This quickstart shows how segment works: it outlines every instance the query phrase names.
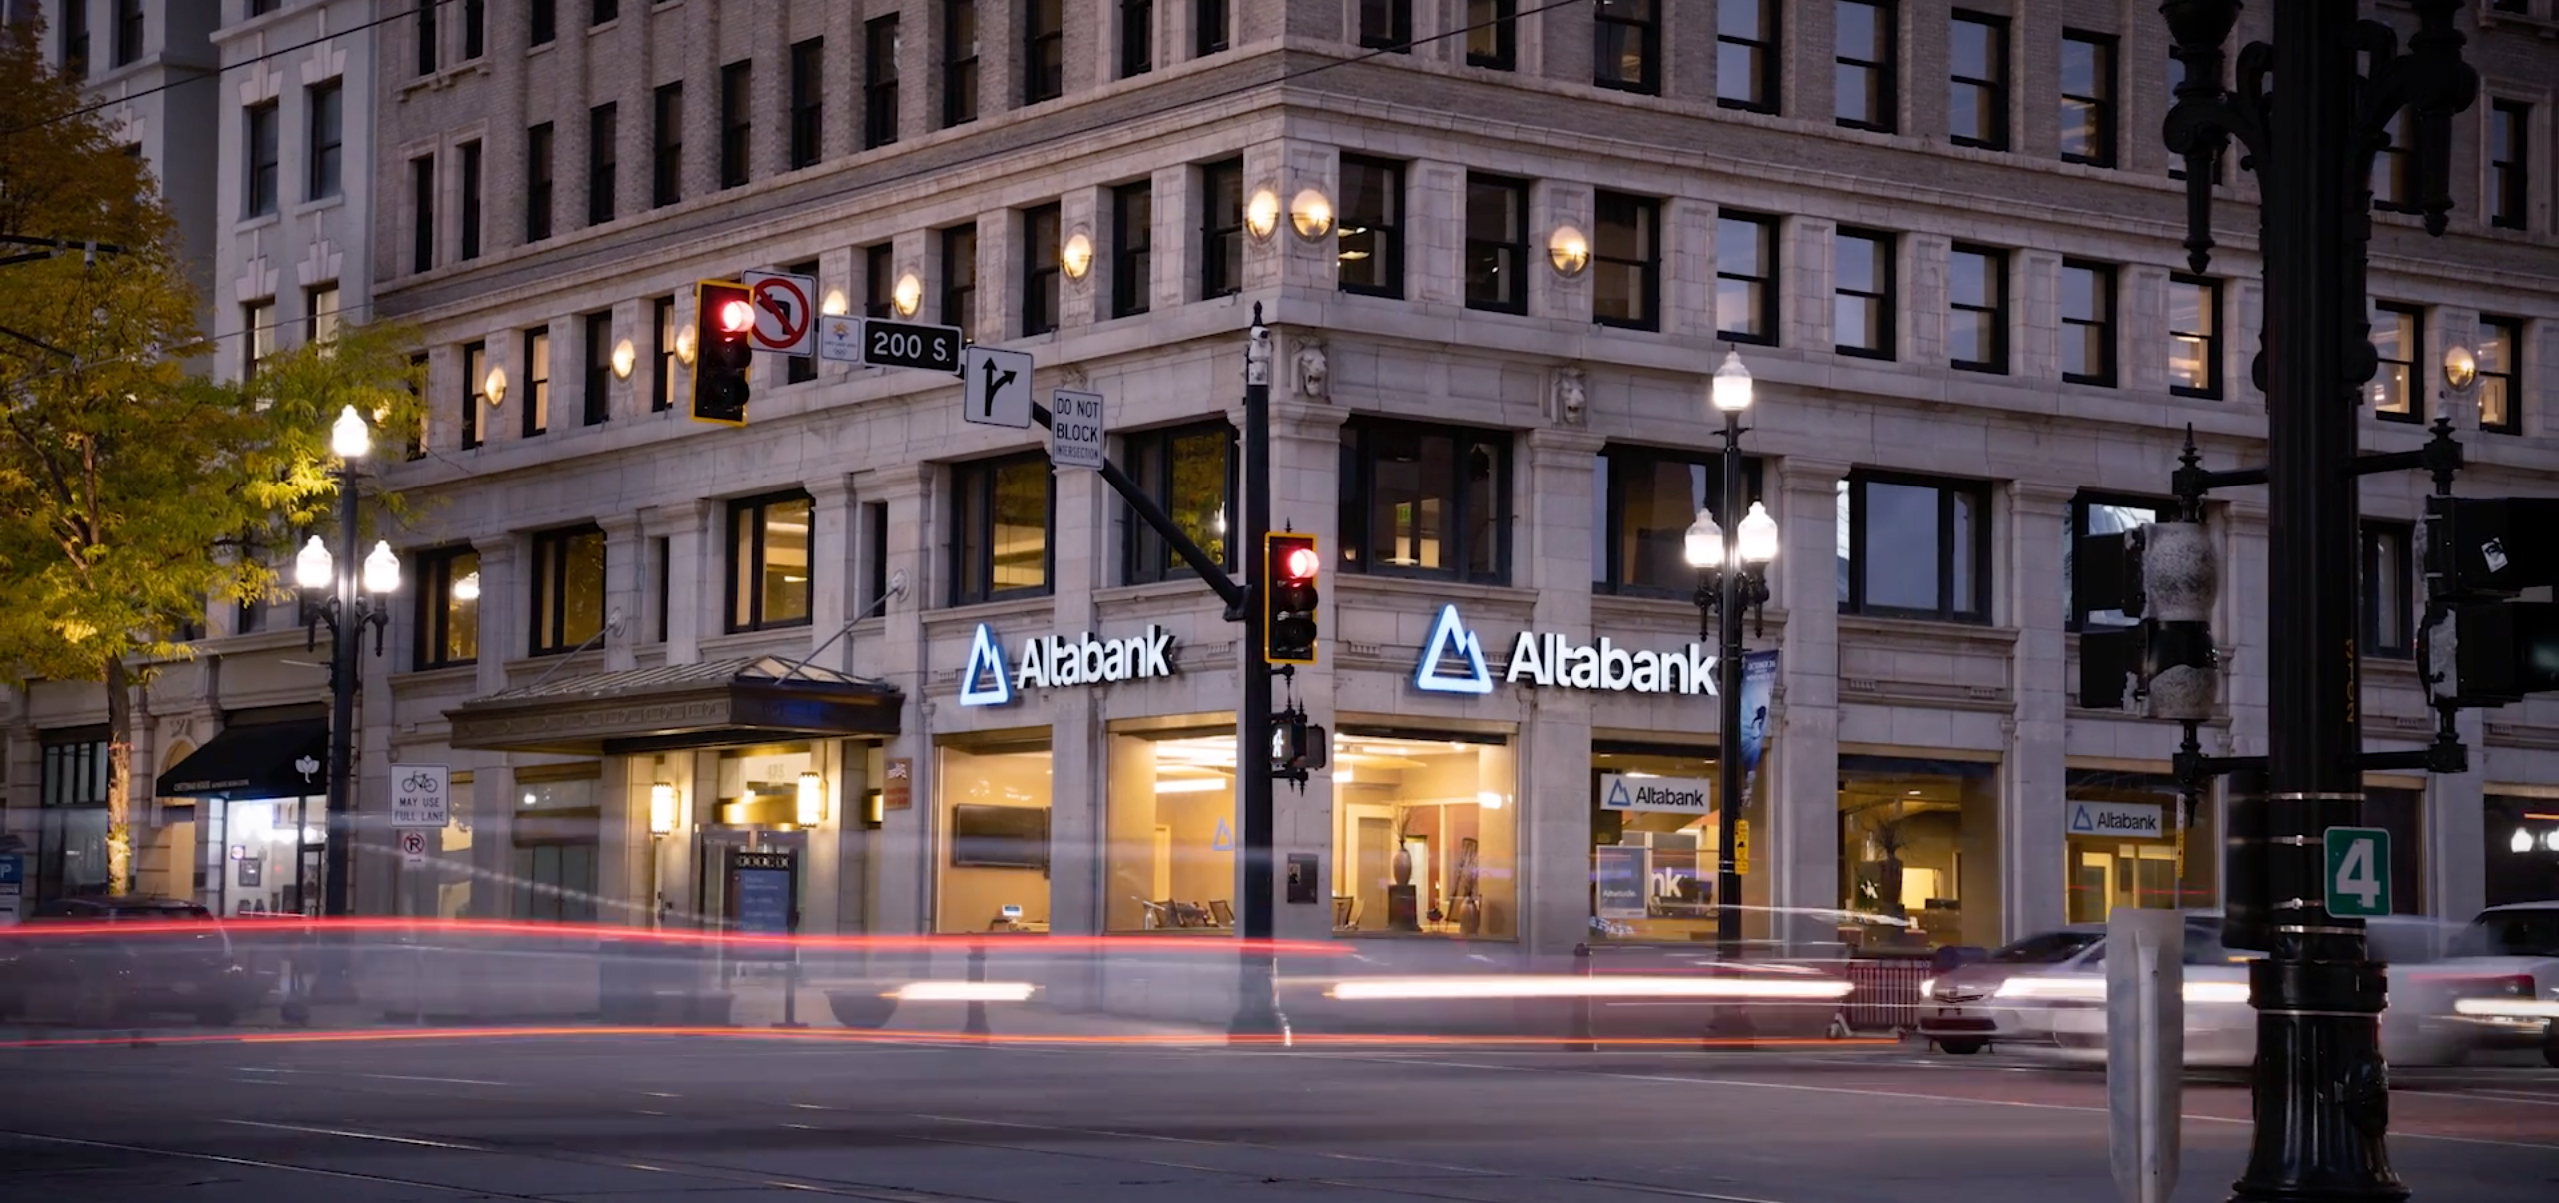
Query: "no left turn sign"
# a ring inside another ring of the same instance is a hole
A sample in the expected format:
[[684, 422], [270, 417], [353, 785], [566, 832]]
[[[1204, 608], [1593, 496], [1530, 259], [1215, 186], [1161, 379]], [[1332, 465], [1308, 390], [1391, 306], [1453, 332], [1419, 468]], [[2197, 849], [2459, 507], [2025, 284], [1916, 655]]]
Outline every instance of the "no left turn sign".
[[758, 348], [793, 355], [808, 355], [814, 351], [816, 277], [767, 272], [745, 272], [741, 278], [750, 291], [756, 319], [753, 338]]

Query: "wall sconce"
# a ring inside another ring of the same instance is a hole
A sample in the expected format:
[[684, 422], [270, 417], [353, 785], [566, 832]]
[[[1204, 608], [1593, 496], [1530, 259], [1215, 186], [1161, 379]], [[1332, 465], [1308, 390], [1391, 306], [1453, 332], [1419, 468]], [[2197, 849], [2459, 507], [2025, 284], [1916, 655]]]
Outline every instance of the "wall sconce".
[[1550, 237], [1548, 249], [1550, 262], [1557, 273], [1567, 279], [1577, 277], [1586, 269], [1590, 260], [1590, 249], [1586, 236], [1577, 228], [1569, 223], [1558, 226]]
[[1292, 226], [1301, 238], [1311, 242], [1323, 238], [1333, 229], [1334, 211], [1329, 199], [1316, 189], [1306, 188], [1297, 193], [1291, 203], [1289, 213]]
[[899, 317], [913, 317], [920, 308], [923, 290], [920, 279], [913, 271], [901, 275], [894, 285], [891, 298], [893, 308]]
[[2455, 342], [2443, 352], [2443, 366], [2445, 382], [2449, 389], [2457, 394], [2467, 394], [2477, 381], [2477, 362], [2475, 354], [2468, 347]]
[[873, 789], [865, 794], [863, 820], [866, 827], [876, 829], [884, 825], [885, 817], [885, 799], [883, 790]]
[[1062, 271], [1071, 280], [1081, 281], [1087, 276], [1093, 259], [1093, 248], [1091, 240], [1087, 234], [1079, 230], [1068, 237], [1061, 247], [1059, 260]]
[[693, 364], [696, 356], [698, 336], [696, 329], [690, 322], [677, 329], [675, 340], [675, 350], [678, 360], [687, 365]]
[[636, 366], [636, 353], [634, 345], [630, 339], [624, 338], [612, 348], [610, 364], [616, 379], [628, 379]]
[[666, 782], [657, 782], [650, 787], [649, 828], [653, 836], [663, 837], [673, 833], [676, 824], [678, 795], [674, 786]]
[[822, 776], [814, 771], [800, 773], [797, 784], [796, 821], [801, 827], [814, 827], [823, 823], [826, 817], [826, 803], [825, 788]]
[[830, 316], [843, 316], [849, 312], [849, 300], [842, 288], [828, 290], [821, 302], [821, 313]]
[[1279, 200], [1274, 192], [1266, 187], [1253, 193], [1246, 206], [1244, 220], [1247, 231], [1256, 241], [1267, 241], [1276, 230], [1280, 208]]
[[494, 408], [502, 405], [507, 390], [508, 382], [503, 366], [492, 366], [484, 378], [482, 394], [487, 404]]

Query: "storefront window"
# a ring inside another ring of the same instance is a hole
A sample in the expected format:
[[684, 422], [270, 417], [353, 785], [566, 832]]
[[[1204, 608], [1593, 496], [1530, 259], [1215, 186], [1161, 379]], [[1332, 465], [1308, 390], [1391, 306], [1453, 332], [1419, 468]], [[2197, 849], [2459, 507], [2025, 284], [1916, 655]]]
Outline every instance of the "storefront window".
[[1233, 896], [1236, 878], [1235, 739], [1231, 727], [1217, 731], [1132, 735], [1114, 733], [1110, 738], [1107, 832], [1108, 891], [1105, 900], [1105, 929], [1111, 931], [1171, 930], [1229, 935], [1236, 929]]
[[1518, 932], [1516, 773], [1512, 749], [1497, 737], [1346, 728], [1333, 738], [1333, 777], [1336, 793], [1332, 899], [1334, 928], [1343, 932], [1510, 938]]
[[1593, 930], [1600, 937], [1646, 941], [1679, 941], [1714, 937], [1717, 920], [1715, 891], [1723, 814], [1715, 793], [1716, 759], [1709, 753], [1684, 753], [1678, 750], [1595, 749], [1592, 756]]
[[2176, 834], [2182, 801], [2173, 776], [2088, 769], [2069, 769], [2062, 819], [2065, 828], [2067, 916], [2071, 923], [2101, 923], [2118, 906], [2200, 908], [2213, 905], [2217, 862], [2222, 850], [2213, 808], [2207, 799], [2198, 804], [2184, 841], [2182, 874], [2178, 863], [2181, 854]]
[[588, 762], [521, 769], [516, 774], [517, 803], [511, 825], [512, 843], [510, 916], [517, 919], [562, 922], [593, 922], [597, 918], [599, 813], [596, 788], [600, 765]]
[[[320, 854], [325, 837], [320, 799], [237, 799], [215, 803], [222, 815], [217, 838], [223, 841], [223, 880], [213, 888], [217, 896], [212, 904], [230, 915], [316, 913], [321, 882]], [[297, 862], [297, 846], [304, 856]]]
[[2490, 793], [2485, 798], [2485, 904], [2491, 906], [2559, 899], [2559, 799]]
[[1051, 755], [1045, 742], [1035, 744], [977, 748], [946, 746], [940, 749], [938, 828], [942, 834], [936, 930], [943, 932], [1047, 931], [1050, 918], [1050, 859]]
[[1843, 754], [1839, 774], [1841, 929], [1843, 938], [1855, 947], [1916, 948], [1945, 945], [1996, 945], [2000, 934], [1997, 765], [1993, 763]]

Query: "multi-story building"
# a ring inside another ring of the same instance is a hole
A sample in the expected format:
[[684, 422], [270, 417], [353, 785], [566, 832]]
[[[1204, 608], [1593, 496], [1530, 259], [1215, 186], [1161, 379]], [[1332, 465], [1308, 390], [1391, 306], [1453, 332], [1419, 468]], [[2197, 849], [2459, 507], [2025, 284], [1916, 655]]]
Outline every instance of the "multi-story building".
[[[1114, 456], [1179, 522], [1232, 563], [1244, 331], [1257, 305], [1275, 330], [1273, 521], [1324, 536], [1323, 657], [1290, 687], [1333, 740], [1332, 767], [1279, 797], [1278, 852], [1306, 880], [1279, 916], [1282, 936], [1444, 935], [1552, 952], [1588, 938], [1687, 939], [1705, 930], [1717, 823], [1715, 700], [1686, 686], [1698, 618], [1682, 535], [1722, 495], [1705, 383], [1729, 348], [1757, 378], [1745, 486], [1781, 528], [1759, 648], [1780, 653], [1751, 801], [1745, 900], [1861, 942], [1988, 943], [2141, 900], [2215, 901], [2219, 800], [2207, 799], [2179, 856], [2168, 767], [2177, 725], [2074, 705], [2077, 632], [2122, 620], [2071, 601], [2069, 539], [2157, 508], [2187, 429], [2217, 466], [2263, 458], [2253, 177], [2225, 163], [2214, 275], [2185, 273], [2183, 184], [2155, 135], [2170, 89], [2166, 31], [2146, 4], [1606, 0], [1599, 4], [1013, 0], [425, 5], [376, 29], [375, 303], [426, 331], [431, 414], [423, 457], [382, 470], [407, 497], [408, 602], [367, 693], [362, 806], [377, 813], [402, 765], [450, 765], [469, 821], [415, 869], [371, 826], [356, 865], [365, 907], [629, 922], [730, 922], [722, 868], [742, 848], [793, 852], [807, 930], [1143, 932], [1232, 913], [1237, 638], [1217, 603], [1092, 473], [1050, 470], [1036, 432], [967, 424], [950, 377], [762, 354], [743, 429], [688, 422], [693, 282], [762, 268], [814, 275], [827, 312], [947, 324], [1036, 358], [1036, 384], [1104, 394]], [[2457, 124], [2452, 235], [2424, 236], [2395, 150], [2376, 169], [2376, 378], [2363, 446], [2414, 448], [2450, 342], [2475, 347], [2492, 374], [2455, 407], [2474, 495], [2546, 490], [2559, 392], [2548, 9], [2464, 16], [2486, 86]], [[2397, 903], [2451, 916], [2509, 892], [2558, 892], [2559, 854], [2510, 845], [2558, 826], [2559, 709], [2541, 701], [2464, 717], [2472, 774], [2372, 778], [2370, 820], [2398, 832]], [[2419, 746], [2431, 728], [2412, 665], [2419, 479], [2367, 481], [2365, 732], [2374, 748]], [[2216, 627], [2229, 670], [2213, 751], [2263, 750], [2264, 498], [2234, 490], [2209, 510], [2227, 568]], [[1024, 659], [1141, 640], [1116, 671], [1037, 679]]]

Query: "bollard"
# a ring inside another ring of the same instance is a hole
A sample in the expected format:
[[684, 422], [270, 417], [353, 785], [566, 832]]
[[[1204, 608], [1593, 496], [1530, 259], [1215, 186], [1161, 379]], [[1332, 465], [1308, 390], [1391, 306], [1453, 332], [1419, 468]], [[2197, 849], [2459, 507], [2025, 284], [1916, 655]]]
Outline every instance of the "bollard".
[[784, 1009], [783, 1019], [771, 1026], [783, 1029], [796, 1029], [809, 1027], [806, 1023], [796, 1020], [796, 994], [800, 978], [800, 966], [798, 950], [794, 948], [786, 965]]
[[[967, 1003], [964, 1035], [987, 1038], [992, 1033], [987, 1021], [986, 1004], [982, 998], [972, 997]], [[967, 981], [980, 984], [986, 980], [985, 949], [983, 941], [971, 941], [967, 964]]]
[[1594, 997], [1587, 987], [1593, 976], [1593, 964], [1590, 946], [1586, 943], [1576, 943], [1572, 954], [1578, 964], [1578, 974], [1586, 985], [1571, 1004], [1570, 1038], [1564, 1047], [1569, 1051], [1594, 1052], [1598, 1049], [1594, 1036]]

